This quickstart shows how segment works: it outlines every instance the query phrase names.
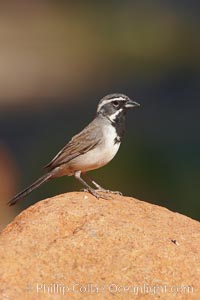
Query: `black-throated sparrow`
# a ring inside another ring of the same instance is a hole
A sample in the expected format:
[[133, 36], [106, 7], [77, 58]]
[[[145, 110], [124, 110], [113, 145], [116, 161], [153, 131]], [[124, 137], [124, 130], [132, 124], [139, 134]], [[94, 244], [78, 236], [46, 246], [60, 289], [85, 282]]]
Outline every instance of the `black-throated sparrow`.
[[121, 143], [121, 140], [124, 134], [125, 126], [125, 114], [127, 109], [139, 106], [139, 104], [131, 99], [127, 96], [122, 94], [110, 94], [101, 99], [98, 105], [96, 116], [93, 121], [78, 134], [73, 137], [68, 143], [54, 158], [46, 167], [47, 173], [23, 191], [18, 194], [12, 199], [8, 203], [10, 206], [15, 204], [19, 200], [23, 198], [35, 189], [48, 180], [66, 175], [70, 176], [74, 175], [92, 195], [98, 198], [107, 198], [97, 193], [97, 191], [110, 192], [110, 191], [104, 189], [94, 181], [90, 180], [97, 189], [94, 189], [87, 184], [81, 177], [81, 173], [86, 173], [86, 172], [103, 166], [113, 159], [117, 152]]

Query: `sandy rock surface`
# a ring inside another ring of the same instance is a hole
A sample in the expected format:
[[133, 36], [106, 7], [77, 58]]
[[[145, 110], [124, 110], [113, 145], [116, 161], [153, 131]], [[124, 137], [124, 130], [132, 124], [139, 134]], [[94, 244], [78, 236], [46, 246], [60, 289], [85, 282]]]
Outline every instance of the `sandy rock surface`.
[[41, 299], [145, 299], [200, 299], [200, 223], [180, 214], [172, 212], [162, 207], [157, 206], [131, 198], [114, 195], [112, 200], [95, 199], [92, 195], [82, 192], [74, 192], [61, 195], [41, 201], [22, 212], [0, 235], [0, 299], [12, 300]]

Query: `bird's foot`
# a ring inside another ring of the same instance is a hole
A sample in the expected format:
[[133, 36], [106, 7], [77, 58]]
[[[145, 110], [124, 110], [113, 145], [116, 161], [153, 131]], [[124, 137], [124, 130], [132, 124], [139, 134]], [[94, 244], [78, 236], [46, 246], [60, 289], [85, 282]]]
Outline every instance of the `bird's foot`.
[[113, 194], [117, 194], [122, 196], [123, 194], [119, 191], [113, 191], [102, 188], [99, 188], [94, 191], [100, 192]]
[[84, 188], [80, 189], [81, 192], [88, 192], [88, 189]]
[[101, 199], [109, 200], [113, 197], [110, 196], [97, 193], [99, 192], [103, 192], [102, 190], [98, 190], [90, 189], [84, 188], [86, 189], [81, 189], [81, 191], [88, 192], [94, 196], [98, 199], [103, 198]]
[[[122, 195], [122, 193], [118, 191], [113, 191], [106, 189], [105, 189], [93, 180], [91, 179], [87, 176], [87, 177], [89, 180], [96, 188], [94, 191], [99, 192], [110, 194], [115, 194]], [[110, 198], [112, 198], [111, 195]], [[104, 197], [105, 199], [105, 196]]]

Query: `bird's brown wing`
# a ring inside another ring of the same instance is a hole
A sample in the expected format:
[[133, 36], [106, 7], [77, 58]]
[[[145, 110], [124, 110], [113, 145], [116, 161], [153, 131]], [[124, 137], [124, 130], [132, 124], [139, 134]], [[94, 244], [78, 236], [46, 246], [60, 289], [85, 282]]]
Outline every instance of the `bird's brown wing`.
[[64, 148], [55, 156], [51, 162], [44, 167], [46, 169], [49, 171], [65, 163], [67, 163], [78, 156], [83, 154], [90, 150], [91, 150], [97, 145], [100, 143], [101, 137], [99, 129], [95, 125], [91, 126], [91, 122], [85, 129], [78, 134], [74, 136]]

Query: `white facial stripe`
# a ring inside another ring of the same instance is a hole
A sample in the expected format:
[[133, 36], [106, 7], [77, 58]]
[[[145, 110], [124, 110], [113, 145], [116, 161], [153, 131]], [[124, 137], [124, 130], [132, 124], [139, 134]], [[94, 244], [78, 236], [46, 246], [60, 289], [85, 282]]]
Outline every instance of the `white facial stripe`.
[[119, 114], [122, 112], [123, 108], [121, 108], [118, 110], [113, 114], [107, 117], [109, 118], [111, 122], [114, 122], [116, 118], [118, 115]]
[[113, 98], [109, 100], [105, 100], [101, 102], [98, 106], [97, 111], [101, 111], [100, 110], [105, 104], [115, 101], [125, 101], [127, 100], [123, 97], [119, 96], [120, 97]]
[[125, 98], [121, 96], [118, 97], [114, 98], [113, 97], [112, 101], [118, 100], [119, 101], [126, 101], [126, 98]]

